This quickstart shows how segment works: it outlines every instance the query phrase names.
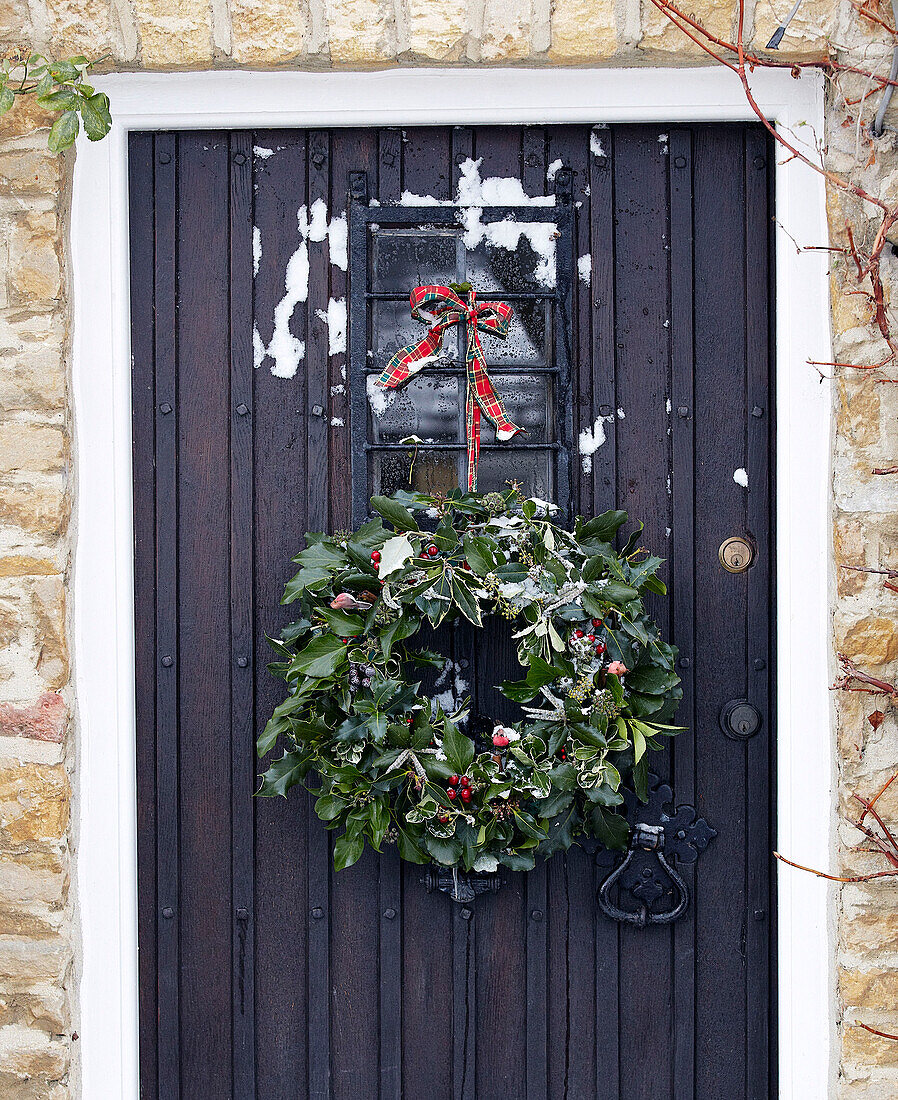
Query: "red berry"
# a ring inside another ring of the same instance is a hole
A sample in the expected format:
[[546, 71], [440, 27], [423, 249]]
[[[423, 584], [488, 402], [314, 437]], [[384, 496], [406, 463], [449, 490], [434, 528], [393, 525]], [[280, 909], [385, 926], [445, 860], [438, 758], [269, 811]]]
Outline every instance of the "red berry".
[[468, 788], [463, 788], [461, 791], [461, 797], [462, 801], [466, 804], [470, 802], [472, 797], [472, 791]]
[[450, 821], [449, 815], [440, 815], [438, 819], [441, 824], [446, 824]]
[[606, 651], [606, 647], [605, 643], [600, 640], [596, 643], [595, 648], [595, 652], [600, 655]]
[[380, 552], [375, 550], [371, 554], [370, 556], [372, 563], [377, 564], [381, 561], [381, 556]]
[[457, 791], [453, 788], [449, 788], [447, 791], [447, 796], [450, 800], [454, 800], [457, 796]]
[[434, 557], [438, 556], [439, 552], [438, 548], [435, 544], [431, 544], [431, 545], [427, 547], [427, 553], [430, 557]]
[[592, 618], [592, 625], [596, 630], [601, 628], [603, 624], [603, 620], [599, 618]]
[[408, 725], [412, 725], [414, 721], [414, 717], [409, 715], [406, 719]]
[[591, 644], [595, 642], [595, 636], [592, 632], [586, 635], [586, 637], [587, 641]]
[[566, 759], [567, 753], [566, 755], [566, 750], [562, 748], [561, 751], [561, 755], [562, 759]]
[[461, 776], [460, 783], [463, 788], [470, 787], [470, 779], [466, 776]]
[[453, 787], [457, 786], [459, 782], [459, 777], [453, 773], [448, 780], [448, 784]]
[[506, 748], [510, 742], [509, 738], [503, 734], [495, 734], [492, 739], [493, 745], [498, 748]]
[[577, 639], [581, 639], [584, 637], [584, 633], [582, 629], [578, 629], [573, 632], [573, 637]]

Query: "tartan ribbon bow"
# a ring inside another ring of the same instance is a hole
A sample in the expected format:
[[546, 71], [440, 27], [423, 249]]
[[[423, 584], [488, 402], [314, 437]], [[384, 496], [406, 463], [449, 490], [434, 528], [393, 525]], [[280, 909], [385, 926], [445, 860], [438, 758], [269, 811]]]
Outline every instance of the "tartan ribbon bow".
[[466, 376], [466, 427], [469, 491], [476, 490], [480, 445], [481, 410], [495, 426], [498, 440], [505, 441], [525, 430], [510, 421], [488, 375], [479, 332], [489, 333], [502, 339], [506, 337], [512, 314], [512, 308], [505, 302], [484, 302], [477, 304], [475, 292], [470, 290], [467, 303], [448, 286], [427, 285], [414, 288], [410, 296], [411, 313], [413, 318], [431, 326], [424, 338], [403, 348], [395, 354], [378, 379], [378, 384], [386, 388], [397, 388], [437, 358], [441, 350], [445, 331], [457, 323], [467, 323]]

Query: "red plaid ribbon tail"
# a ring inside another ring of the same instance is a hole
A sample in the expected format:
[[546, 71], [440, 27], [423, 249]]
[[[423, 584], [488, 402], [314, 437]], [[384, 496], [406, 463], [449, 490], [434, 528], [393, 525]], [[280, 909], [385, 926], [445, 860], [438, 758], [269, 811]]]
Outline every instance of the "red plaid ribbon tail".
[[478, 330], [505, 339], [512, 314], [511, 306], [503, 302], [488, 302], [477, 304], [474, 291], [469, 291], [467, 304], [449, 287], [438, 285], [417, 286], [410, 295], [412, 317], [432, 325], [424, 338], [399, 350], [392, 358], [378, 379], [378, 384], [386, 388], [397, 388], [439, 356], [445, 330], [455, 324], [466, 322], [468, 331], [466, 358], [467, 381], [466, 418], [468, 471], [468, 490], [476, 490], [480, 445], [481, 410], [495, 426], [497, 438], [504, 442], [524, 430], [509, 419], [488, 375]]

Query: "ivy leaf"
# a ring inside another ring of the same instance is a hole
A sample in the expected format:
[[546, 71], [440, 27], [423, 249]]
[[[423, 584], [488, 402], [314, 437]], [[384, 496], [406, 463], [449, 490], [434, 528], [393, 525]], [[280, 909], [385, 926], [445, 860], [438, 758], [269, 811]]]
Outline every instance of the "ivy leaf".
[[52, 63], [49, 67], [50, 74], [56, 82], [63, 83], [77, 81], [81, 74], [79, 68], [71, 61], [60, 61]]
[[626, 683], [628, 688], [649, 695], [661, 695], [678, 684], [680, 679], [676, 672], [654, 665], [649, 665], [636, 668], [627, 674]]
[[52, 125], [48, 139], [48, 146], [52, 152], [58, 152], [72, 145], [76, 139], [80, 126], [78, 113], [74, 110], [67, 110]]
[[0, 89], [0, 115], [4, 114], [11, 109], [15, 102], [15, 96], [11, 89], [4, 83]]
[[316, 801], [314, 807], [316, 814], [320, 820], [327, 822], [331, 821], [337, 818], [346, 807], [347, 803], [342, 799], [335, 795], [328, 794], [320, 796]]
[[486, 538], [466, 533], [463, 538], [465, 557], [473, 572], [481, 576], [485, 575], [494, 569], [495, 563], [489, 542]]
[[346, 661], [346, 647], [339, 639], [332, 635], [322, 635], [314, 640], [293, 659], [291, 671], [312, 678], [322, 679], [332, 676], [339, 666]]
[[319, 610], [331, 632], [341, 637], [353, 637], [362, 633], [364, 626], [364, 621], [360, 616], [326, 607]]
[[462, 845], [453, 838], [439, 838], [425, 832], [424, 839], [424, 846], [428, 853], [439, 863], [450, 866], [457, 863], [462, 853]]
[[389, 497], [376, 495], [371, 498], [371, 507], [381, 515], [399, 531], [418, 531], [418, 524], [410, 511], [397, 501]]
[[105, 137], [111, 128], [112, 121], [109, 109], [109, 99], [104, 93], [98, 92], [81, 101], [80, 108], [81, 116], [86, 134], [91, 141], [98, 141]]
[[397, 826], [398, 838], [397, 844], [401, 859], [410, 862], [421, 864], [429, 862], [429, 858], [420, 848], [409, 832]]
[[360, 835], [350, 835], [345, 833], [336, 839], [334, 847], [334, 867], [337, 872], [355, 864], [364, 852], [364, 837]]

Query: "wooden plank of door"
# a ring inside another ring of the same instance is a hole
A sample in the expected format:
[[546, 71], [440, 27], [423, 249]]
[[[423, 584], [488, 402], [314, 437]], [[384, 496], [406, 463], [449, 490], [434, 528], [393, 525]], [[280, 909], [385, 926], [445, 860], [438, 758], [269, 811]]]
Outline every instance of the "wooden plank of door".
[[[401, 931], [393, 919], [383, 946], [383, 965], [400, 933], [402, 965], [399, 977], [402, 1008], [401, 1033], [402, 1087], [405, 1096], [430, 1095], [441, 1098], [452, 1096], [453, 1023], [451, 1014], [452, 992], [452, 905], [443, 894], [427, 895], [422, 884], [422, 867], [406, 864], [398, 869], [401, 888]], [[444, 127], [407, 129], [401, 144], [401, 181], [394, 175], [382, 178], [380, 186], [389, 185], [390, 191], [378, 193], [383, 202], [398, 194], [397, 188], [443, 200], [452, 197], [452, 130]], [[451, 628], [441, 628], [427, 644], [455, 660]], [[392, 887], [392, 877], [387, 878], [382, 868], [382, 883]], [[382, 906], [387, 905], [388, 895], [382, 891]]]
[[253, 700], [253, 352], [251, 327], [253, 283], [252, 200], [252, 135], [237, 131], [230, 136], [230, 208], [229, 212], [230, 324], [230, 602], [232, 834], [231, 870], [232, 900], [233, 1094], [236, 1100], [255, 1100], [255, 1087], [254, 864], [255, 720]]
[[[695, 524], [693, 330], [694, 283], [693, 276], [693, 246], [692, 131], [678, 128], [669, 134], [671, 285], [671, 363], [670, 416], [672, 447], [671, 600], [673, 616], [672, 638], [680, 651], [677, 669], [681, 678], [683, 697], [675, 721], [686, 728], [677, 736], [672, 746], [675, 802], [695, 806], [695, 753], [696, 731], [694, 654], [695, 630], [694, 528]], [[695, 967], [696, 933], [694, 904], [690, 906], [674, 927], [674, 972], [675, 988], [673, 1040], [674, 1079], [678, 1082], [693, 1082], [695, 1070]], [[677, 867], [695, 897], [694, 864]]]
[[178, 652], [174, 667], [178, 683], [179, 732], [180, 986], [181, 1094], [194, 1097], [226, 1096], [231, 1092], [231, 966], [232, 904], [230, 882], [231, 847], [230, 664], [229, 436], [231, 411], [229, 397], [229, 270], [226, 227], [228, 204], [228, 135], [221, 132], [184, 133], [177, 137], [178, 263]]
[[[617, 406], [625, 413], [616, 433], [619, 506], [628, 510], [633, 520], [645, 521], [644, 545], [663, 550], [671, 521], [668, 479], [670, 468], [666, 403], [669, 393], [668, 327], [669, 309], [667, 158], [661, 127], [621, 127], [615, 131], [614, 150], [616, 339], [617, 349], [617, 405], [610, 411], [617, 421]], [[620, 927], [620, 963], [618, 988], [620, 1088], [621, 1100], [674, 1099], [670, 1053], [672, 1046], [671, 1004], [673, 997], [669, 927], [653, 926], [643, 929], [628, 925]], [[667, 601], [655, 600], [649, 606], [666, 638], [671, 636]], [[669, 763], [663, 759], [652, 767], [665, 776]]]
[[[140, 1078], [146, 1097], [158, 1095], [157, 1064], [157, 939], [159, 924], [157, 903], [156, 840], [157, 819], [155, 780], [156, 730], [155, 696], [157, 659], [155, 644], [156, 625], [155, 544], [155, 419], [165, 416], [156, 406], [154, 339], [154, 243], [155, 221], [154, 171], [154, 135], [135, 132], [129, 136], [130, 264], [132, 341], [132, 403], [135, 566], [135, 630], [136, 738], [139, 966]], [[173, 394], [164, 399], [173, 408]]]
[[718, 562], [718, 548], [725, 537], [745, 532], [748, 491], [734, 480], [734, 472], [746, 466], [745, 351], [745, 251], [744, 138], [740, 127], [712, 126], [696, 129], [693, 147], [695, 262], [695, 440], [696, 510], [695, 546], [696, 586], [702, 601], [696, 620], [696, 784], [700, 810], [719, 833], [701, 859], [696, 874], [695, 920], [698, 931], [696, 958], [696, 1097], [700, 1100], [744, 1094], [746, 1063], [746, 834], [747, 802], [746, 745], [724, 736], [717, 722], [727, 700], [744, 696], [746, 688], [747, 574], [731, 575]]
[[[351, 868], [332, 875], [330, 906], [331, 1094], [334, 1100], [347, 1100], [378, 1094], [379, 1068], [373, 1053], [378, 1050], [379, 988], [378, 912], [378, 856], [367, 847], [360, 861]], [[345, 425], [334, 424], [327, 412], [329, 401], [329, 327], [322, 318], [333, 316], [337, 291], [331, 282], [340, 270], [331, 263], [330, 242], [310, 246], [309, 318], [311, 358], [307, 364], [311, 379], [320, 379], [318, 394], [326, 414], [319, 419], [325, 439], [336, 431], [345, 432]], [[345, 208], [345, 180], [338, 184], [334, 171], [334, 141], [356, 144], [356, 131], [330, 133], [323, 131], [310, 133], [309, 158], [309, 201], [313, 204], [324, 202], [330, 224]], [[336, 483], [348, 480], [346, 470], [332, 467], [327, 477], [327, 455], [310, 443], [309, 481], [311, 486], [315, 481], [328, 481], [327, 494], [330, 499]], [[310, 799], [310, 828], [319, 839], [329, 837], [314, 811]], [[313, 529], [327, 528], [328, 518], [324, 515]], [[345, 507], [347, 485], [338, 489]]]
[[[771, 973], [773, 892], [775, 887], [771, 824], [776, 745], [770, 696], [770, 682], [773, 659], [772, 625], [774, 536], [771, 526], [773, 392], [770, 365], [772, 338], [770, 320], [774, 315], [770, 289], [771, 242], [770, 187], [771, 141], [760, 125], [745, 128], [745, 162], [746, 348], [747, 468], [749, 472], [748, 529], [758, 544], [758, 557], [748, 572], [747, 627], [748, 698], [761, 710], [762, 728], [747, 745], [747, 804], [752, 810], [746, 818], [747, 876], [747, 1063], [746, 1096], [763, 1096], [771, 1086], [770, 1036], [771, 1032], [770, 977]], [[770, 813], [760, 812], [769, 805]]]
[[[308, 930], [314, 905], [308, 893], [308, 801], [298, 789], [287, 798], [256, 799], [255, 918], [255, 967], [257, 1004], [256, 1048], [265, 1054], [257, 1064], [257, 1090], [260, 1097], [292, 1096], [308, 1087]], [[255, 663], [255, 708], [261, 724], [283, 698], [283, 683], [269, 674], [265, 665], [273, 658], [265, 636], [277, 636], [294, 611], [280, 605], [284, 584], [291, 574], [290, 558], [297, 552], [307, 529], [307, 482], [305, 373], [301, 366], [293, 378], [273, 376], [268, 358], [253, 373], [253, 434]], [[254, 227], [258, 237], [259, 261], [254, 281], [253, 323], [266, 347], [272, 339], [275, 308], [285, 295], [285, 275], [290, 259], [301, 246], [297, 222], [298, 209], [306, 202], [306, 132], [299, 129], [254, 133]], [[297, 303], [289, 331], [304, 337], [305, 303]]]
[[[597, 1015], [595, 1009], [595, 927], [596, 913], [591, 855], [580, 849], [573, 849], [564, 856], [553, 857], [546, 866], [547, 887], [545, 900], [548, 980], [544, 1008], [548, 1053], [548, 1095], [551, 1100], [564, 1100], [569, 1096], [592, 1096], [594, 1089]], [[589, 516], [592, 512], [592, 478], [584, 476], [575, 444], [582, 424], [592, 423], [591, 330], [591, 285], [576, 277], [574, 289], [572, 359], [572, 388], [576, 412], [571, 467], [576, 509]], [[550, 167], [560, 161], [572, 170], [572, 195], [575, 210], [574, 259], [590, 252], [591, 199], [588, 126], [566, 126], [549, 128], [547, 160]]]
[[[615, 130], [606, 127], [590, 129], [587, 154], [590, 197], [590, 236], [592, 308], [591, 315], [591, 376], [585, 386], [590, 395], [590, 405], [581, 411], [581, 429], [596, 434], [596, 417], [612, 415], [617, 407], [616, 379], [615, 254], [615, 227], [616, 219], [614, 186]], [[601, 1004], [618, 1005], [620, 973], [619, 951], [620, 925], [604, 917], [595, 907], [595, 892], [610, 868], [603, 864], [597, 867], [592, 886], [593, 938], [595, 961], [594, 1001], [598, 1017]], [[595, 449], [584, 469], [581, 458], [580, 467], [584, 498], [592, 499], [591, 515], [624, 505], [617, 501], [617, 418], [601, 420], [606, 443]], [[603, 1013], [595, 1028], [594, 1086], [596, 1093], [617, 1100], [620, 1086], [619, 1050], [621, 1029], [618, 1012]]]
[[[521, 929], [528, 927], [524, 875], [506, 872], [507, 883], [499, 893], [478, 899], [473, 919], [465, 924], [477, 926], [474, 953], [476, 961], [476, 1095], [511, 1100], [526, 1095], [527, 1081], [527, 1005], [520, 992], [526, 985], [527, 966], [526, 937], [522, 939]], [[496, 719], [518, 716], [519, 708], [499, 694], [494, 686], [503, 680], [519, 678], [520, 670], [507, 622], [491, 616], [476, 636], [476, 670], [472, 685], [475, 711]], [[475, 159], [480, 160], [480, 178], [499, 177], [521, 178], [522, 130], [518, 127], [484, 127], [475, 129]], [[502, 1038], [497, 1042], [496, 1023], [502, 1020]]]
[[172, 410], [158, 418], [155, 455], [156, 499], [156, 761], [157, 831], [156, 868], [158, 906], [158, 1095], [180, 1095], [180, 926], [182, 915], [180, 880], [179, 804], [178, 623], [178, 437], [181, 401], [177, 376], [177, 144], [174, 135], [160, 135], [156, 140], [155, 165], [156, 238], [155, 261], [155, 366], [157, 399], [160, 413], [164, 404]]

